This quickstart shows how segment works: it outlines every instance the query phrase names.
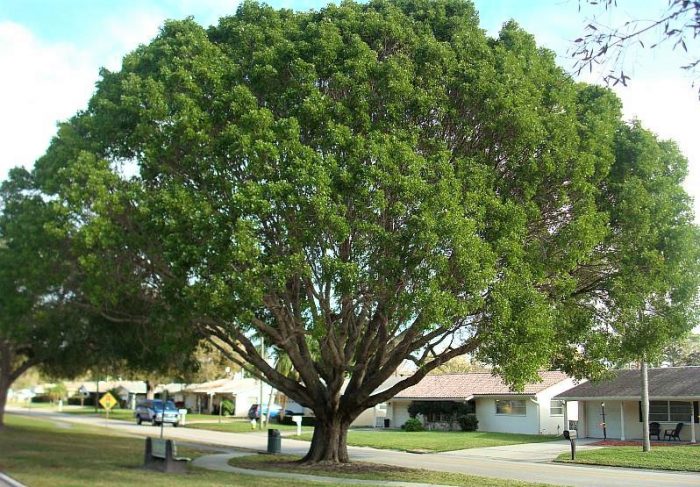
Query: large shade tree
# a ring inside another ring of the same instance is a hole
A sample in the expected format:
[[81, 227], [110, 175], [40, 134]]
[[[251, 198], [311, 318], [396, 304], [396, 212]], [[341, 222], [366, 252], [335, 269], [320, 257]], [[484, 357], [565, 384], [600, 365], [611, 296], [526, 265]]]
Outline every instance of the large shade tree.
[[25, 169], [11, 172], [11, 178], [0, 186], [0, 429], [4, 424], [4, 414], [9, 388], [28, 369], [34, 367], [46, 373], [67, 376], [82, 371], [88, 364], [89, 335], [87, 322], [71, 305], [67, 283], [75, 278], [74, 268], [71, 264], [70, 249], [61, 229], [64, 222], [39, 193], [31, 191], [31, 177]]
[[[615, 137], [621, 126], [619, 101], [605, 89], [575, 83], [555, 64], [553, 52], [537, 47], [531, 35], [509, 22], [494, 40], [486, 36], [469, 1], [406, 1], [334, 5], [317, 12], [294, 12], [248, 3], [207, 31], [191, 20], [168, 22], [157, 38], [127, 56], [119, 72], [104, 71], [88, 108], [66, 123], [35, 171], [38, 179], [79, 230], [83, 271], [89, 276], [86, 293], [113, 318], [154, 324], [166, 321], [226, 343], [240, 361], [288, 396], [315, 411], [317, 425], [306, 461], [347, 461], [346, 428], [364, 409], [385, 401], [451, 359], [469, 352], [516, 388], [537, 377], [538, 368], [557, 366], [577, 376], [600, 373], [604, 358], [623, 349], [622, 337], [611, 318], [629, 307], [628, 294], [609, 292], [610, 283], [626, 271], [625, 256], [611, 239], [633, 222], [614, 216], [618, 203], [610, 182], [616, 166]], [[261, 355], [260, 341], [288, 355], [299, 381], [277, 371]], [[128, 293], [145, 291], [158, 311], [144, 314], [137, 307], [113, 309]], [[405, 360], [416, 364], [415, 372], [382, 392], [375, 392]], [[692, 225], [666, 213], [664, 232]]]

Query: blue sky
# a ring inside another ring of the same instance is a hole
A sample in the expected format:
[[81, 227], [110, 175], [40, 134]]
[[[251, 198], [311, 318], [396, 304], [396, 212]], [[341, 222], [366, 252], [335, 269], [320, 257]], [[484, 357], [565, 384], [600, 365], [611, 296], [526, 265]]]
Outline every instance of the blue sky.
[[[0, 149], [0, 179], [4, 178], [9, 168], [16, 165], [30, 166], [45, 150], [56, 129], [56, 123], [67, 118], [85, 106], [93, 90], [100, 66], [117, 69], [124, 54], [154, 37], [165, 19], [192, 16], [203, 25], [215, 24], [218, 18], [234, 12], [239, 2], [232, 0], [0, 0]], [[688, 77], [678, 67], [685, 60], [667, 46], [653, 51], [632, 50], [625, 55], [633, 80], [628, 88], [614, 88], [624, 103], [625, 117], [639, 117], [645, 125], [663, 137], [676, 140], [690, 161], [690, 176], [685, 187], [696, 198], [696, 215], [700, 214], [700, 139], [697, 135], [700, 125], [700, 103]], [[579, 0], [475, 0], [483, 28], [495, 36], [502, 23], [512, 18], [537, 37], [538, 43], [557, 52], [560, 65], [569, 71], [573, 63], [567, 56], [571, 41], [582, 34], [587, 16], [597, 12], [591, 8], [578, 12]], [[599, 21], [616, 25], [630, 16], [651, 17], [665, 8], [667, 0], [618, 0], [618, 8], [609, 12], [602, 11]], [[321, 8], [328, 2], [312, 1], [268, 1], [271, 6], [298, 9]], [[580, 79], [600, 83], [601, 73], [592, 73]], [[689, 49], [699, 52], [697, 42]]]

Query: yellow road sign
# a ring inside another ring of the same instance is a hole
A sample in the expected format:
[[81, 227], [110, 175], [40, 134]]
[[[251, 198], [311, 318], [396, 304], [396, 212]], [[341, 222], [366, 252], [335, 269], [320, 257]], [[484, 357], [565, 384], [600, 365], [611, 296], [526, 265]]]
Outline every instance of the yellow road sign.
[[113, 408], [117, 403], [117, 401], [111, 393], [107, 392], [107, 393], [103, 395], [99, 401], [100, 405], [107, 410], [109, 410]]

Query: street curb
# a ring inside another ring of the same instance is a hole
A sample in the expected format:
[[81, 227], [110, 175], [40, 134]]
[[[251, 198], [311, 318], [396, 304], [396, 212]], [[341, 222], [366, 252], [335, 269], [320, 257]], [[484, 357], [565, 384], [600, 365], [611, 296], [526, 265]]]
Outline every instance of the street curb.
[[3, 485], [9, 487], [25, 487], [24, 485], [7, 475], [1, 472], [0, 473], [0, 485]]

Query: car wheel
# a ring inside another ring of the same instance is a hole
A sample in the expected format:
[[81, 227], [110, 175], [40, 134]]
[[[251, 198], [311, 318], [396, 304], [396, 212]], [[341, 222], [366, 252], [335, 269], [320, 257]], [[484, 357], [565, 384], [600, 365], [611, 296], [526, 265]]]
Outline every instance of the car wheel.
[[137, 425], [141, 425], [142, 423], [142, 418], [139, 416], [138, 415], [136, 419]]
[[173, 427], [177, 427], [179, 426], [179, 422], [175, 422], [174, 424], [173, 422]]
[[153, 417], [151, 421], [152, 426], [157, 426], [158, 424], [158, 422], [157, 422], [155, 417]]

